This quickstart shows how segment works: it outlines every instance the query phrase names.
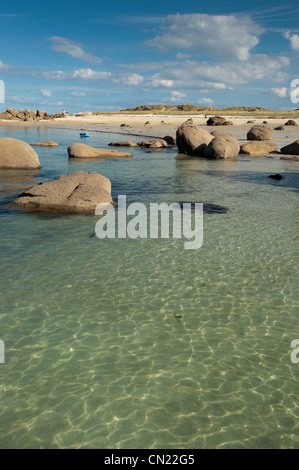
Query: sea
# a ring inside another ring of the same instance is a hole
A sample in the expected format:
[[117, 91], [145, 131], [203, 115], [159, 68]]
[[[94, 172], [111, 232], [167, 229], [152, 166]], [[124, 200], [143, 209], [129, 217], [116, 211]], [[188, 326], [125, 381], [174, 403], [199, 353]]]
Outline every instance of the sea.
[[[243, 156], [233, 160], [207, 160], [179, 154], [176, 147], [151, 152], [138, 148], [130, 148], [133, 158], [81, 160], [68, 159], [67, 146], [80, 141], [79, 130], [44, 127], [5, 127], [0, 126], [0, 137], [12, 137], [29, 142], [55, 140], [59, 147], [34, 147], [42, 165], [41, 170], [0, 170], [1, 295], [0, 310], [0, 338], [5, 346], [5, 363], [0, 364], [0, 448], [158, 449], [299, 448], [299, 357], [294, 350], [294, 340], [299, 338], [298, 244], [299, 238], [298, 183], [298, 162]], [[12, 202], [15, 197], [34, 185], [79, 171], [99, 173], [111, 179], [113, 200], [126, 194], [128, 204], [141, 201], [146, 207], [155, 202], [203, 203], [203, 244], [199, 250], [184, 249], [184, 239], [131, 238], [99, 239], [95, 234], [97, 215], [59, 215], [19, 210]], [[124, 139], [117, 134], [93, 132], [83, 142], [96, 147], [108, 148], [109, 142]], [[270, 179], [269, 175], [278, 173], [284, 177], [280, 180]], [[129, 137], [137, 143], [139, 137]]]

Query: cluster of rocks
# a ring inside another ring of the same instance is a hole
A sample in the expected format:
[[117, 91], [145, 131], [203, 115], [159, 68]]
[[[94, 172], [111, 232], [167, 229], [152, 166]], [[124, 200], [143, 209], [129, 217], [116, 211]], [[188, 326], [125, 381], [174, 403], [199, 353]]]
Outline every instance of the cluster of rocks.
[[228, 121], [224, 118], [220, 116], [213, 116], [208, 119], [206, 124], [209, 126], [228, 126], [233, 125], [233, 123], [232, 121]]
[[[112, 142], [108, 145], [122, 147], [138, 147], [150, 149], [168, 148], [176, 144], [180, 153], [212, 159], [236, 158], [239, 152], [250, 155], [267, 154], [271, 152], [277, 152], [277, 146], [271, 142], [272, 130], [263, 125], [255, 125], [247, 132], [247, 142], [241, 146], [236, 138], [218, 129], [210, 133], [201, 127], [195, 125], [192, 118], [186, 121], [177, 129], [176, 137], [166, 136], [161, 139], [146, 140], [136, 143], [130, 141]], [[111, 193], [111, 183], [109, 179], [102, 175], [95, 173], [78, 172], [70, 175], [63, 175], [56, 181], [45, 183], [41, 183], [27, 190], [15, 199], [14, 203], [19, 207], [32, 210], [63, 213], [93, 213], [98, 204], [103, 203], [113, 204]], [[0, 168], [9, 169], [26, 169], [35, 170], [41, 168], [38, 156], [31, 145], [55, 147], [59, 144], [51, 141], [34, 143], [30, 145], [20, 140], [9, 138], [0, 138]], [[125, 158], [132, 157], [131, 153], [92, 147], [86, 144], [74, 143], [67, 148], [69, 158], [87, 159], [98, 158]], [[281, 153], [288, 155], [299, 155], [299, 140], [281, 148]], [[281, 179], [281, 175], [269, 175], [269, 177], [275, 179]], [[284, 125], [296, 125], [295, 121], [290, 120]], [[42, 112], [38, 111], [34, 116], [43, 116]]]
[[[195, 125], [192, 118], [183, 123], [178, 129], [176, 136], [177, 145], [180, 153], [214, 159], [235, 158], [240, 153], [251, 155], [267, 154], [273, 152], [278, 152], [277, 145], [272, 143], [272, 130], [263, 125], [255, 125], [248, 131], [247, 136], [248, 143], [240, 145], [236, 138], [219, 130], [209, 133], [204, 129]], [[299, 155], [299, 140], [282, 148], [280, 152], [287, 155]]]
[[138, 147], [152, 149], [158, 149], [171, 147], [175, 145], [176, 145], [176, 141], [175, 137], [171, 136], [166, 136], [160, 139], [148, 140], [145, 139], [140, 142], [136, 143], [127, 140], [125, 141], [116, 142], [112, 142], [108, 144], [109, 146], [128, 147]]
[[59, 112], [53, 115], [41, 110], [32, 111], [27, 109], [17, 109], [7, 108], [5, 112], [0, 113], [0, 119], [8, 120], [29, 121], [47, 120], [57, 118], [61, 118], [66, 116], [66, 113]]
[[176, 135], [176, 140], [179, 152], [189, 155], [200, 156], [213, 159], [234, 158], [240, 153], [240, 146], [236, 138], [230, 135], [221, 132], [217, 132], [213, 135], [201, 128], [195, 125], [192, 118], [190, 118], [178, 128]]

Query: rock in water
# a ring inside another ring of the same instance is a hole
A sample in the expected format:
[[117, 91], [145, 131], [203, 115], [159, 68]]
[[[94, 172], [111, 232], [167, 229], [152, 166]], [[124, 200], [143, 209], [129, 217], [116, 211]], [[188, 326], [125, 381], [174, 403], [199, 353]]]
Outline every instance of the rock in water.
[[254, 140], [261, 141], [268, 140], [272, 140], [272, 131], [268, 127], [261, 125], [256, 125], [251, 128], [247, 134], [247, 140]]
[[75, 143], [68, 147], [68, 153], [70, 158], [125, 158], [132, 157], [132, 154], [125, 152], [121, 152], [114, 150], [110, 150], [92, 147], [85, 144]]
[[286, 146], [285, 146], [281, 149], [281, 153], [285, 154], [294, 155], [299, 155], [299, 140], [298, 140], [294, 142]]
[[130, 141], [121, 141], [119, 142], [112, 142], [107, 145], [111, 146], [126, 147], [135, 147], [139, 146], [137, 144]]
[[38, 156], [32, 147], [27, 143], [17, 139], [11, 138], [0, 138], [0, 168], [13, 169], [40, 169], [41, 167]]
[[240, 151], [240, 146], [236, 138], [230, 135], [220, 134], [213, 139], [205, 149], [204, 154], [205, 157], [213, 159], [236, 158]]
[[281, 180], [283, 178], [282, 175], [278, 174], [273, 174], [275, 175], [269, 175], [268, 177], [272, 179], [279, 180]]
[[277, 145], [272, 143], [268, 143], [259, 141], [255, 141], [246, 144], [241, 147], [241, 153], [252, 155], [265, 154], [277, 151]]
[[59, 145], [56, 142], [52, 141], [47, 141], [45, 142], [40, 142], [32, 143], [29, 145], [34, 146], [41, 146], [52, 147], [56, 147]]
[[177, 129], [176, 136], [176, 140], [179, 152], [188, 155], [203, 156], [206, 146], [212, 141], [213, 137], [210, 133], [199, 127], [194, 124], [192, 117], [185, 122]]
[[48, 212], [67, 213], [93, 213], [99, 203], [113, 203], [111, 195], [111, 183], [109, 179], [99, 174], [95, 173], [78, 172], [70, 175], [62, 175], [58, 180], [51, 182], [39, 184], [29, 189], [16, 198], [14, 202], [17, 206], [24, 209]]

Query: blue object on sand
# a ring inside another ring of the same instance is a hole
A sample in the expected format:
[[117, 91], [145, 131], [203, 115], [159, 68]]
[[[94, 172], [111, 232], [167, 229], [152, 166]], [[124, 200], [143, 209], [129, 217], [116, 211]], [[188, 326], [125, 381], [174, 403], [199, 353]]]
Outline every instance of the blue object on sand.
[[90, 137], [90, 134], [88, 133], [80, 133], [80, 137]]

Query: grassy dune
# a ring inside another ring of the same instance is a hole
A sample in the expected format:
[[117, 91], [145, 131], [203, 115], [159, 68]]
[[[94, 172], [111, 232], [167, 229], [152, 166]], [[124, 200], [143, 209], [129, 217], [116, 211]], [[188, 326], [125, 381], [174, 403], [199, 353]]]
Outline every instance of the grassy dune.
[[102, 114], [127, 114], [127, 113], [139, 115], [145, 114], [162, 115], [168, 114], [171, 115], [190, 115], [188, 114], [201, 115], [203, 114], [211, 116], [217, 115], [226, 116], [255, 117], [258, 118], [299, 118], [299, 109], [295, 110], [272, 110], [260, 107], [231, 107], [225, 108], [203, 107], [190, 104], [185, 104], [176, 106], [172, 105], [149, 105], [139, 106], [122, 110], [114, 113], [104, 113], [94, 112], [93, 115]]

